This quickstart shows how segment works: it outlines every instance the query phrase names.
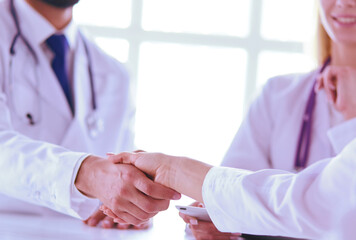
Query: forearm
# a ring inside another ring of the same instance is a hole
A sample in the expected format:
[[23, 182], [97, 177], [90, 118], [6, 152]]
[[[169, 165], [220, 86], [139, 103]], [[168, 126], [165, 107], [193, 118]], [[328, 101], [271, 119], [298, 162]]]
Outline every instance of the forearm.
[[1, 183], [0, 192], [8, 196], [20, 199], [24, 201], [47, 207], [78, 218], [87, 216], [82, 210], [87, 208], [82, 206], [94, 205], [94, 201], [83, 197], [78, 201], [73, 199], [74, 189], [73, 183], [76, 174], [75, 169], [76, 164], [82, 160], [86, 155], [86, 153], [72, 152], [59, 146], [31, 139], [14, 131], [8, 130], [0, 130], [1, 153], [0, 170], [1, 168], [0, 181]]
[[203, 202], [202, 193], [202, 188], [204, 181], [205, 177], [208, 172], [213, 166], [191, 159], [183, 157], [171, 162], [175, 165], [171, 168], [172, 174], [169, 174], [170, 180], [169, 187], [198, 201]]
[[299, 238], [318, 239], [327, 231], [335, 227], [340, 217], [351, 209], [355, 209], [355, 193], [356, 179], [354, 172], [356, 164], [354, 160], [356, 155], [356, 139], [336, 158], [319, 161], [298, 174], [289, 173], [285, 171], [274, 169], [263, 170], [256, 172], [252, 172], [245, 170], [226, 168], [213, 168], [206, 177], [203, 190], [206, 207], [212, 220], [219, 230], [225, 232], [242, 232], [260, 235], [279, 235]]

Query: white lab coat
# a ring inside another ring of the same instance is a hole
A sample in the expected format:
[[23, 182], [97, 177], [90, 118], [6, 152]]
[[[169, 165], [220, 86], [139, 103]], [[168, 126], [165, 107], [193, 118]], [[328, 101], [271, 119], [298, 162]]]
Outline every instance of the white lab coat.
[[[87, 120], [92, 112], [90, 85], [88, 70], [88, 60], [84, 50], [84, 45], [75, 26], [71, 26], [74, 35], [73, 46], [73, 64], [72, 83], [75, 106], [75, 117], [73, 118], [60, 85], [52, 69], [47, 55], [43, 48], [43, 34], [53, 34], [47, 21], [22, 0], [15, 0], [23, 36], [27, 38], [39, 59], [38, 67], [21, 39], [16, 44], [16, 55], [13, 60], [13, 65], [11, 73], [9, 67], [10, 59], [9, 48], [15, 34], [15, 26], [9, 11], [9, 0], [0, 2], [0, 121], [0, 210], [13, 211], [29, 211], [39, 213], [49, 212], [34, 204], [76, 217], [87, 218], [97, 206], [98, 202], [84, 196], [75, 188], [74, 183], [76, 175], [81, 163], [88, 153], [103, 156], [108, 152], [128, 151], [133, 149], [133, 139], [132, 124], [135, 110], [131, 94], [129, 78], [123, 66], [112, 58], [107, 56], [96, 46], [84, 37], [89, 49], [91, 59], [97, 107], [96, 113], [104, 123], [104, 130], [95, 138], [90, 138]], [[27, 112], [32, 114], [36, 124], [31, 126], [26, 116]], [[12, 73], [14, 78], [9, 78]]]
[[[344, 159], [340, 166], [337, 160], [321, 160], [332, 157], [341, 152], [344, 147], [356, 137], [356, 119], [344, 121], [342, 115], [336, 111], [328, 102], [324, 90], [317, 94], [314, 112], [308, 165], [314, 165], [297, 175], [294, 175], [282, 170], [294, 171], [294, 159], [304, 111], [316, 75], [319, 70], [306, 74], [282, 76], [271, 79], [264, 88], [261, 94], [251, 106], [249, 112], [234, 139], [221, 165], [235, 168], [248, 169], [245, 171], [220, 168], [215, 168], [207, 175], [204, 185], [204, 202], [212, 219], [219, 230], [230, 232], [242, 232], [266, 235], [280, 235], [305, 238], [318, 238], [325, 231], [334, 224], [331, 220], [344, 210], [339, 206], [343, 204], [351, 208], [355, 203], [353, 199], [342, 199], [354, 196], [356, 162], [351, 162], [351, 156], [356, 152], [351, 148], [343, 153]], [[264, 170], [250, 174], [249, 170], [255, 171], [268, 168], [275, 168], [280, 170]]]
[[[337, 156], [331, 159], [320, 160], [299, 173], [290, 173], [284, 170], [270, 169], [253, 172], [233, 168], [219, 167], [212, 168], [206, 176], [203, 186], [203, 197], [205, 205], [212, 220], [219, 230], [225, 232], [240, 232], [261, 235], [284, 236], [313, 239], [341, 239], [346, 240], [355, 238], [354, 224], [356, 220], [356, 215], [354, 211], [356, 206], [356, 138]], [[341, 222], [345, 223], [346, 219], [349, 223], [344, 230]], [[333, 237], [338, 236], [341, 238], [331, 238], [330, 233]]]
[[[248, 113], [240, 127], [228, 150], [222, 163], [222, 166], [241, 168], [251, 170], [257, 170], [269, 168], [273, 168], [294, 171], [294, 163], [296, 152], [303, 116], [312, 87], [319, 69], [306, 74], [295, 74], [283, 76], [278, 76], [269, 80], [258, 97], [251, 106]], [[312, 125], [310, 150], [307, 165], [310, 165], [322, 159], [332, 157], [339, 153], [346, 145], [356, 137], [356, 119], [345, 121], [340, 113], [336, 111], [328, 101], [323, 90], [317, 93]]]

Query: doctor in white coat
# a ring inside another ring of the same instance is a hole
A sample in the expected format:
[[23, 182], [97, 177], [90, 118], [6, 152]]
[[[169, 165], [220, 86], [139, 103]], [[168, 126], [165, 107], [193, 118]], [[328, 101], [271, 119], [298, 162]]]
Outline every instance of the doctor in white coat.
[[[0, 0], [0, 164], [0, 211], [29, 212], [39, 214], [54, 214], [54, 211], [86, 220], [98, 207], [98, 199], [114, 208], [126, 223], [139, 224], [145, 222], [159, 211], [166, 209], [170, 199], [180, 197], [173, 191], [154, 183], [136, 168], [129, 166], [115, 166], [103, 158], [107, 152], [119, 152], [133, 149], [133, 137], [132, 126], [135, 110], [131, 94], [131, 85], [126, 71], [122, 65], [102, 52], [80, 32], [72, 20], [72, 6], [79, 0]], [[58, 39], [64, 39], [64, 53], [58, 52]], [[99, 219], [97, 214], [91, 224], [96, 225]], [[48, 40], [54, 36], [54, 45]]]
[[[264, 87], [262, 92], [251, 106], [233, 141], [222, 162], [222, 166], [240, 168], [254, 171], [269, 168], [291, 171], [298, 171], [323, 159], [332, 157], [340, 153], [343, 148], [356, 137], [356, 79], [356, 0], [318, 0], [319, 4], [318, 43], [318, 55], [320, 67], [309, 73], [278, 76], [270, 79]], [[225, 233], [220, 236], [213, 224], [201, 221], [197, 221], [181, 214], [184, 220], [190, 224], [194, 234], [198, 240], [205, 239], [215, 239], [219, 236], [223, 239], [227, 239]]]
[[[197, 200], [204, 203], [211, 219], [217, 228], [223, 232], [236, 232], [260, 235], [282, 236], [307, 239], [329, 239], [347, 240], [355, 238], [354, 224], [356, 220], [356, 215], [354, 211], [356, 207], [356, 138], [345, 147], [339, 155], [333, 158], [321, 160], [297, 173], [274, 169], [259, 170], [255, 172], [247, 170], [227, 167], [213, 167], [205, 163], [184, 157], [176, 157], [158, 153], [122, 153], [110, 157], [114, 163], [130, 163], [144, 171], [160, 183]], [[237, 235], [231, 236], [222, 234], [214, 239], [237, 239]]]

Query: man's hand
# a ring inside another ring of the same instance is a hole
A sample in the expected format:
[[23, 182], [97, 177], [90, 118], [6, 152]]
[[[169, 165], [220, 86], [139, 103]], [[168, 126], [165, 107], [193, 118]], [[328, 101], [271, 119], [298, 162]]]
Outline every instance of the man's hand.
[[316, 91], [323, 89], [325, 90], [328, 99], [330, 103], [334, 106], [337, 111], [341, 112], [346, 120], [348, 120], [356, 117], [356, 70], [355, 68], [339, 66], [328, 66], [319, 77], [316, 84]]
[[83, 221], [86, 224], [93, 227], [97, 226], [108, 229], [110, 228], [123, 229], [137, 229], [135, 230], [147, 229], [152, 225], [152, 221], [145, 222], [141, 224], [136, 226], [131, 224], [127, 224], [115, 223], [113, 218], [110, 217], [105, 215], [102, 211], [98, 209], [95, 213], [90, 216], [87, 220]]
[[206, 175], [212, 167], [211, 165], [192, 159], [184, 157], [171, 156], [160, 153], [148, 153], [144, 152], [130, 153], [125, 152], [109, 156], [109, 160], [114, 163], [124, 163], [133, 165], [150, 176], [154, 181], [188, 196], [201, 202], [203, 202], [202, 193], [202, 186]]
[[180, 198], [180, 194], [171, 189], [154, 182], [150, 179], [142, 172], [132, 165], [122, 164], [114, 164], [104, 159], [90, 155], [82, 164], [78, 172], [75, 185], [79, 191], [88, 196], [97, 198], [115, 214], [119, 223], [126, 223], [135, 225], [139, 225], [147, 221], [159, 212], [167, 209], [169, 205], [169, 200], [176, 200]]
[[140, 151], [133, 153], [124, 152], [116, 155], [109, 155], [108, 158], [112, 163], [119, 164], [117, 163], [131, 164], [147, 174], [156, 182], [161, 184], [165, 186], [172, 187], [173, 184], [169, 183], [173, 177], [171, 175], [176, 171], [174, 170], [178, 167], [174, 165], [179, 161], [175, 161], [171, 159], [179, 159], [179, 157], [175, 157], [166, 155], [161, 153], [149, 153]]

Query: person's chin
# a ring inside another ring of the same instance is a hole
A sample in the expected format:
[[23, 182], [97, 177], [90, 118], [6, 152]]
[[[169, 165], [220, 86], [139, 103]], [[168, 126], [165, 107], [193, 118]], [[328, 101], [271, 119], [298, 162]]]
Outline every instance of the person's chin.
[[78, 0], [40, 0], [43, 2], [54, 7], [61, 8], [66, 8], [71, 7], [78, 3], [80, 1]]

